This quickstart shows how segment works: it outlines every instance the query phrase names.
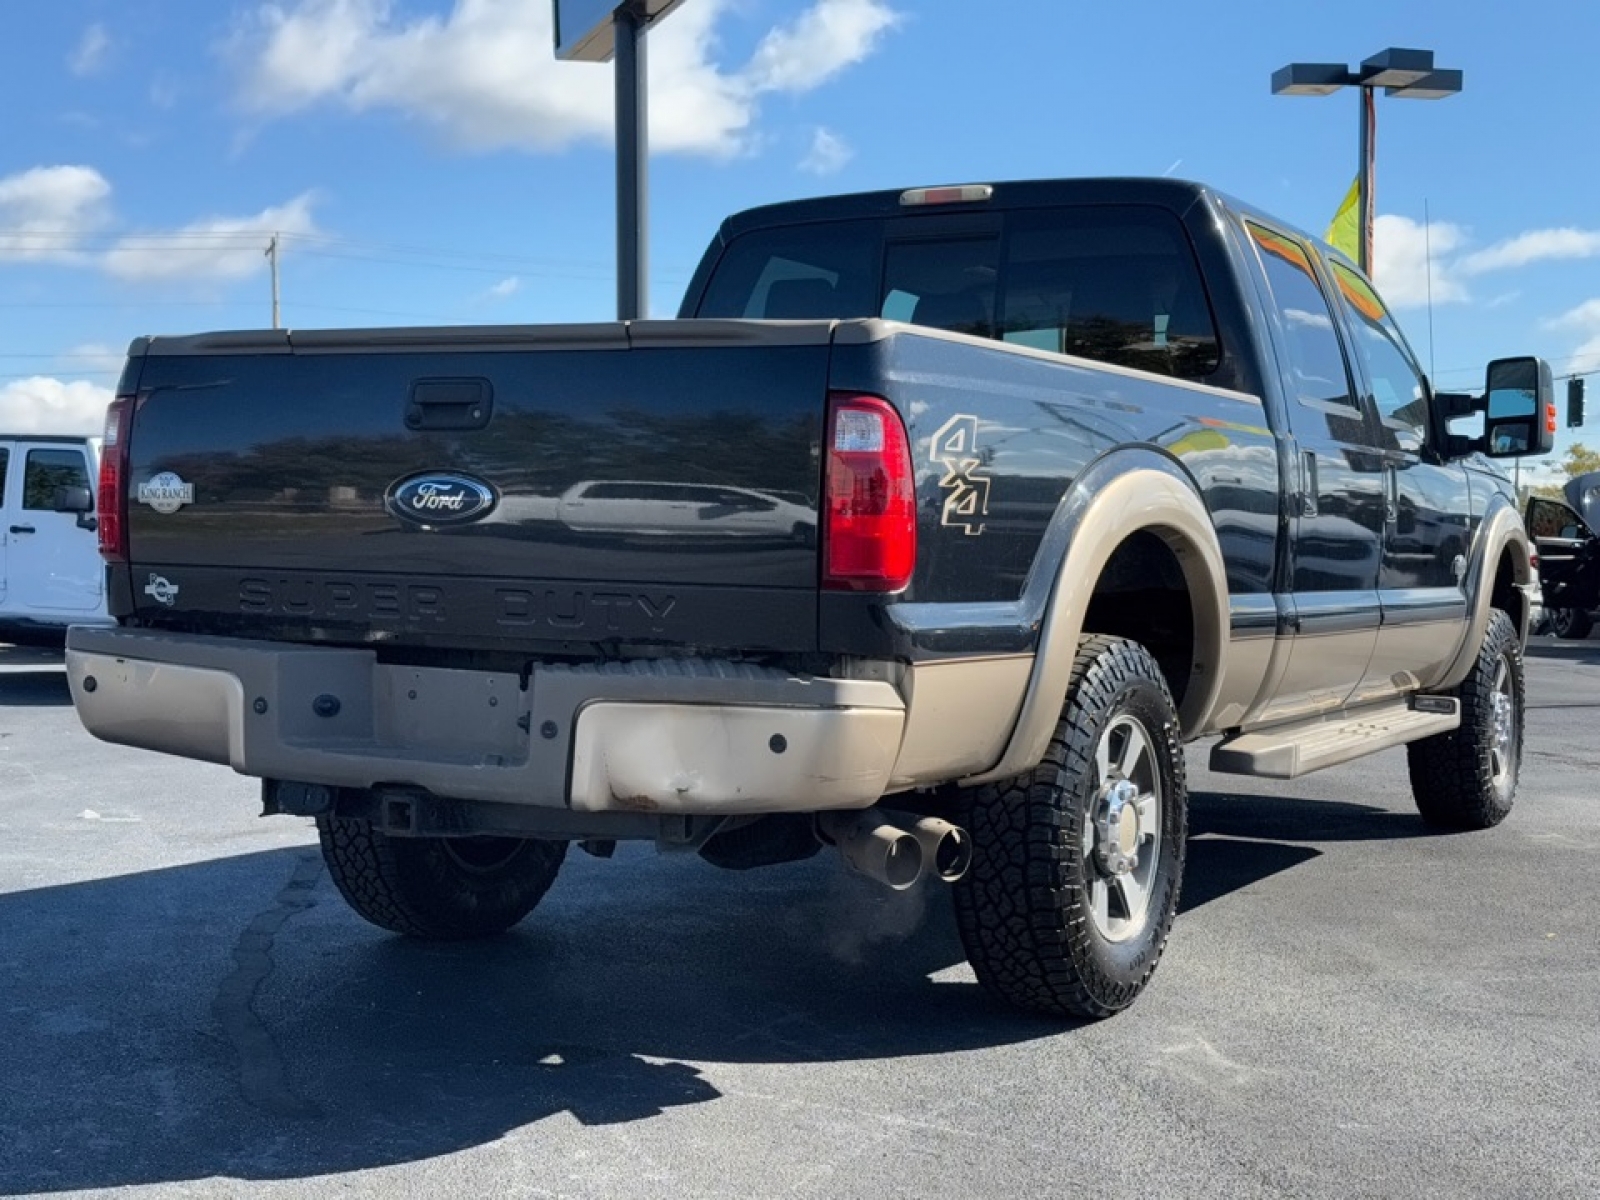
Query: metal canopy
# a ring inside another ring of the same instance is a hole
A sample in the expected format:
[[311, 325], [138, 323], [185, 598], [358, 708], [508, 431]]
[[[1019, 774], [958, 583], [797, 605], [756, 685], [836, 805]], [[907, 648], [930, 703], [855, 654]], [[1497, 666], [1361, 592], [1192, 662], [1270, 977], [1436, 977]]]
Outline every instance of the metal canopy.
[[616, 51], [615, 16], [619, 9], [630, 8], [635, 10], [641, 30], [655, 23], [680, 4], [682, 0], [605, 0], [554, 0], [554, 31], [555, 55], [559, 60], [599, 62], [611, 61]]
[[1293, 95], [1328, 95], [1342, 88], [1359, 82], [1358, 77], [1352, 74], [1345, 63], [1292, 63], [1275, 71], [1271, 78], [1272, 94]]

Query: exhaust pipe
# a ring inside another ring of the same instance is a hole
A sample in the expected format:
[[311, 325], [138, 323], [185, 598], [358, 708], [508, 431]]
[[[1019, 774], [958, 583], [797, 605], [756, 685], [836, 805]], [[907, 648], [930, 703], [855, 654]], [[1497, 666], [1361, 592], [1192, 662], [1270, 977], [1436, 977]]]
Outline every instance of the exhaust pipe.
[[823, 840], [835, 846], [852, 869], [896, 891], [906, 890], [914, 885], [923, 873], [924, 853], [921, 841], [916, 835], [884, 820], [881, 813], [871, 809], [857, 812], [832, 812], [819, 814], [818, 829]]
[[909, 817], [893, 819], [896, 826], [904, 829], [917, 839], [926, 865], [940, 881], [953, 884], [965, 875], [971, 864], [973, 851], [970, 837], [964, 829], [937, 817], [922, 817], [913, 821]]

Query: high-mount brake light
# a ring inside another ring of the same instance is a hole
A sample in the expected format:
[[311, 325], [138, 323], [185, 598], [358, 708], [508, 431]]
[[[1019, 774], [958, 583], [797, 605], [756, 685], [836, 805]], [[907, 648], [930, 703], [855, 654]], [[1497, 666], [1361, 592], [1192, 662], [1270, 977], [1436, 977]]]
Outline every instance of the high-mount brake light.
[[909, 441], [901, 417], [888, 402], [877, 396], [835, 393], [830, 396], [823, 520], [823, 587], [832, 590], [892, 592], [904, 589], [910, 581], [916, 557], [916, 508]]
[[107, 408], [101, 454], [96, 502], [99, 550], [102, 557], [107, 563], [124, 563], [128, 561], [128, 543], [126, 517], [126, 487], [131, 419], [134, 401], [133, 396], [117, 396]]
[[992, 199], [994, 190], [993, 185], [977, 184], [971, 185], [933, 187], [909, 189], [901, 193], [899, 203], [904, 207], [962, 203], [984, 202]]

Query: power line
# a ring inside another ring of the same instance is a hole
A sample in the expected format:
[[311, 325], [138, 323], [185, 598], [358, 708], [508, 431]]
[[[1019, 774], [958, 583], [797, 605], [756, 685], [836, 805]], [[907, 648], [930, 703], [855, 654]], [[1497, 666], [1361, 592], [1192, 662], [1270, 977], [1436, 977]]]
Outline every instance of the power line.
[[[434, 260], [453, 260], [555, 272], [571, 271], [610, 270], [610, 264], [593, 259], [571, 260], [400, 243], [377, 242], [319, 233], [277, 232], [255, 229], [118, 234], [69, 230], [13, 229], [0, 228], [0, 247], [9, 241], [30, 243], [35, 249], [108, 247], [112, 248], [159, 249], [170, 243], [234, 243], [244, 246], [257, 245], [264, 236], [277, 236], [281, 242], [296, 242], [308, 246], [329, 246], [374, 252], [369, 261], [409, 261], [418, 257]], [[678, 268], [682, 278], [687, 278], [693, 268]]]

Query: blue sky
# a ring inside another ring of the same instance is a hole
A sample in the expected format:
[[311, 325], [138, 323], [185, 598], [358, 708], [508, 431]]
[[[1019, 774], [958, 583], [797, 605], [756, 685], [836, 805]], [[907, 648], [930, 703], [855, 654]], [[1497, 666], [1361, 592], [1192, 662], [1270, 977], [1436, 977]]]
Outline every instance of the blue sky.
[[[1463, 94], [1433, 103], [1378, 98], [1376, 278], [1442, 388], [1474, 389], [1490, 357], [1537, 352], [1560, 374], [1600, 370], [1600, 166], [1594, 153], [1600, 9], [1592, 0], [1536, 0], [1516, 6], [1422, 2], [1093, 4], [1048, 0], [687, 0], [651, 34], [651, 314], [670, 316], [706, 241], [724, 214], [754, 204], [837, 191], [1044, 176], [1166, 173], [1206, 181], [1317, 233], [1324, 229], [1355, 173], [1358, 118], [1354, 91], [1323, 98], [1272, 97], [1268, 77], [1290, 60], [1356, 62], [1388, 46], [1423, 47], [1466, 74]], [[9, 5], [0, 54], [0, 427], [94, 429], [130, 336], [270, 325], [267, 238], [280, 233], [284, 325], [310, 327], [609, 319], [615, 306], [611, 67], [553, 61], [547, 0], [27, 0]]]

